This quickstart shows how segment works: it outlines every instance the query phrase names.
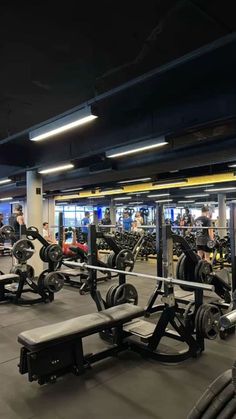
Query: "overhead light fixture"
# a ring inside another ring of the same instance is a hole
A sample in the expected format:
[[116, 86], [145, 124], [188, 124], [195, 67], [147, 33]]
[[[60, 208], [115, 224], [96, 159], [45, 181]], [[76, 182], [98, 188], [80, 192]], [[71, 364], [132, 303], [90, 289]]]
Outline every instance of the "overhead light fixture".
[[114, 200], [127, 200], [132, 198], [129, 196], [124, 196], [122, 197], [115, 197]]
[[0, 180], [0, 184], [4, 184], [8, 183], [12, 181], [11, 179], [2, 179], [4, 180]]
[[138, 201], [136, 202], [129, 202], [129, 205], [138, 205], [143, 204], [143, 201], [139, 201], [141, 202]]
[[179, 200], [178, 203], [193, 203], [196, 201], [194, 200]]
[[163, 197], [171, 195], [168, 193], [164, 193], [162, 194], [153, 194], [147, 195], [148, 198], [157, 197]]
[[236, 163], [232, 164], [229, 164], [228, 167], [231, 168], [235, 168], [236, 167]]
[[40, 141], [45, 139], [56, 135], [94, 120], [97, 116], [92, 114], [91, 107], [86, 107], [61, 117], [53, 121], [39, 127], [29, 132], [29, 136], [30, 140], [35, 141]]
[[180, 188], [184, 190], [187, 189], [196, 189], [209, 187], [213, 187], [215, 185], [213, 184], [208, 184], [206, 185], [202, 185], [192, 186], [188, 186], [182, 187]]
[[205, 189], [205, 192], [220, 192], [235, 191], [236, 189], [236, 187], [226, 187], [222, 188], [217, 188]]
[[123, 181], [116, 182], [120, 184], [132, 183], [135, 183], [149, 181], [152, 179], [150, 177], [146, 177], [146, 178], [135, 179]]
[[120, 192], [120, 193], [124, 192], [124, 189], [121, 187], [117, 188], [106, 188], [102, 189], [101, 187], [100, 192], [101, 192], [105, 194], [109, 194], [116, 193]]
[[71, 192], [78, 191], [84, 189], [81, 187], [77, 187], [79, 188], [65, 189], [61, 190], [61, 192]]
[[56, 172], [61, 171], [68, 170], [74, 168], [74, 165], [72, 164], [65, 164], [67, 165], [63, 165], [50, 168], [41, 170], [37, 173], [43, 174], [47, 174]]
[[165, 199], [161, 200], [157, 200], [154, 202], [159, 203], [166, 203], [171, 202], [174, 200], [172, 199]]
[[205, 206], [213, 204], [218, 204], [218, 202], [214, 201], [206, 201], [208, 202], [204, 201], [206, 202], [197, 202], [194, 204], [199, 205], [207, 205]]
[[7, 197], [3, 198], [0, 198], [0, 201], [9, 201], [13, 199], [13, 197]]
[[138, 192], [133, 192], [129, 194], [131, 195], [137, 195], [150, 193], [150, 191], [136, 191]]
[[152, 183], [153, 186], [166, 187], [166, 188], [174, 186], [177, 184], [179, 185], [177, 186], [184, 185], [189, 182], [188, 181], [187, 179], [166, 179], [168, 180], [163, 180], [157, 181]]
[[206, 197], [210, 195], [208, 194], [195, 194], [193, 195], [186, 195], [185, 198], [191, 198]]
[[56, 206], [59, 205], [68, 205], [68, 202], [58, 202], [57, 201]]
[[121, 203], [116, 203], [115, 206], [123, 206], [125, 204]]
[[[96, 197], [96, 199], [99, 198], [105, 198], [105, 196], [103, 195], [93, 195], [95, 196], [90, 196], [87, 198], [91, 199], [95, 199]], [[82, 197], [85, 198], [86, 198], [86, 197]]]
[[108, 158], [112, 158], [121, 157], [127, 155], [143, 152], [156, 148], [167, 145], [168, 143], [169, 142], [165, 141], [165, 137], [161, 135], [161, 137], [149, 139], [149, 140], [142, 141], [125, 146], [119, 147], [106, 152], [106, 157]]

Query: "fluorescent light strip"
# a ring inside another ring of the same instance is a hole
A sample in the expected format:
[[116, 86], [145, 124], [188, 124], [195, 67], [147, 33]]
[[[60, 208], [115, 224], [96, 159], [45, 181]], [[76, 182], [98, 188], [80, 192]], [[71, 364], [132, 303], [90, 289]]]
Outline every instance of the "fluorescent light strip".
[[170, 196], [170, 194], [168, 193], [164, 193], [162, 194], [155, 194], [147, 195], [148, 198], [157, 197], [161, 197]]
[[4, 198], [1, 198], [0, 201], [8, 201], [13, 199], [13, 197], [8, 197]]
[[180, 188], [184, 190], [187, 189], [195, 189], [212, 187], [215, 185], [213, 184], [209, 184], [205, 185], [201, 185], [193, 186], [188, 186], [182, 187]]
[[106, 190], [100, 191], [105, 194], [109, 194], [109, 195], [113, 193], [117, 193], [120, 192], [120, 193], [124, 192], [124, 190], [120, 188], [121, 189], [115, 189], [104, 191]]
[[236, 163], [228, 165], [229, 168], [235, 168], [236, 167]]
[[194, 195], [186, 195], [185, 198], [191, 198], [206, 197], [210, 195], [208, 194], [196, 194]]
[[179, 200], [178, 203], [193, 203], [196, 201], [194, 200]]
[[57, 201], [56, 206], [59, 205], [68, 205], [68, 202], [58, 202]]
[[160, 183], [160, 184], [155, 182], [154, 184], [153, 182], [153, 186], [156, 186], [168, 188], [173, 186], [178, 185], [177, 187], [179, 187], [179, 185], [184, 185], [188, 182], [186, 181], [174, 181], [176, 182], [164, 183]]
[[124, 206], [124, 204], [122, 203], [116, 203], [115, 206]]
[[162, 200], [158, 200], [154, 202], [159, 203], [164, 203], [167, 202], [165, 203], [171, 202], [174, 200], [172, 199], [166, 199]]
[[78, 191], [84, 189], [81, 187], [77, 187], [79, 188], [65, 189], [61, 190], [61, 192], [69, 192]]
[[129, 194], [131, 195], [137, 195], [150, 193], [150, 191], [140, 191], [138, 192], [133, 192]]
[[117, 197], [113, 199], [115, 200], [127, 200], [132, 198], [129, 196], [125, 196], [123, 197]]
[[[87, 197], [90, 199], [94, 199], [97, 198], [95, 199], [101, 198], [105, 198], [105, 195], [97, 195], [93, 196], [91, 196]], [[87, 198], [85, 197], [80, 197], [83, 198]]]
[[131, 150], [129, 150], [112, 154], [107, 153], [106, 156], [108, 158], [112, 158], [121, 157], [125, 155], [128, 155], [140, 152], [145, 151], [159, 147], [163, 146], [168, 144], [168, 142], [164, 141], [159, 143], [150, 145], [149, 146], [145, 146], [134, 148]]
[[37, 173], [44, 174], [54, 173], [54, 172], [66, 170], [74, 168], [74, 165], [72, 164], [68, 164], [66, 165], [58, 166], [51, 168], [41, 170]]
[[236, 187], [227, 187], [225, 188], [219, 188], [209, 189], [205, 189], [205, 192], [223, 192], [232, 191], [236, 191]]
[[214, 201], [207, 201], [203, 202], [197, 202], [194, 204], [199, 205], [205, 205], [218, 204], [218, 202]]
[[31, 136], [30, 140], [35, 141], [40, 141], [47, 138], [54, 136], [63, 132], [79, 126], [91, 121], [98, 117], [94, 115], [90, 115], [83, 118], [81, 118], [73, 122], [69, 123], [57, 128], [53, 129], [41, 134], [35, 136]]
[[135, 179], [131, 180], [122, 181], [116, 182], [120, 184], [132, 183], [141, 182], [150, 181], [151, 179], [150, 177], [146, 177], [146, 178]]
[[5, 184], [11, 182], [11, 179], [2, 179], [4, 180], [0, 180], [0, 184]]
[[138, 205], [143, 204], [143, 201], [139, 201], [141, 202], [130, 202], [127, 204], [132, 205]]

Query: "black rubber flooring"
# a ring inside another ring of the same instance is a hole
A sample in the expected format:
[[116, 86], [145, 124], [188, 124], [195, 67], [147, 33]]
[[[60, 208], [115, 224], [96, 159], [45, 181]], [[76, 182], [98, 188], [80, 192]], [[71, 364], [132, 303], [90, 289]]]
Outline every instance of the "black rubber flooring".
[[[89, 295], [81, 296], [75, 288], [67, 287], [57, 294], [53, 303], [27, 307], [21, 307], [8, 304], [0, 304], [0, 418], [9, 419], [21, 418], [26, 419], [72, 419], [76, 418], [101, 419], [148, 419], [165, 418], [184, 419], [191, 408], [208, 384], [223, 371], [230, 368], [236, 357], [236, 341], [234, 336], [226, 341], [219, 340], [206, 342], [206, 350], [199, 359], [191, 359], [177, 365], [168, 365], [159, 363], [153, 360], [145, 360], [136, 354], [128, 352], [121, 355], [117, 358], [111, 358], [100, 362], [82, 376], [78, 377], [71, 375], [65, 376], [56, 383], [40, 387], [37, 383], [29, 383], [26, 376], [20, 375], [17, 368], [20, 346], [17, 342], [17, 335], [22, 331], [95, 311], [95, 306]], [[140, 296], [139, 305], [145, 304], [155, 284], [154, 281], [139, 278], [129, 280], [136, 285]], [[155, 274], [155, 261], [136, 263], [135, 271]], [[105, 345], [96, 335], [87, 339], [86, 348], [89, 352], [98, 350]], [[0, 261], [0, 269], [7, 272], [11, 262], [10, 258], [2, 257]], [[99, 288], [103, 295], [114, 280], [100, 283]]]

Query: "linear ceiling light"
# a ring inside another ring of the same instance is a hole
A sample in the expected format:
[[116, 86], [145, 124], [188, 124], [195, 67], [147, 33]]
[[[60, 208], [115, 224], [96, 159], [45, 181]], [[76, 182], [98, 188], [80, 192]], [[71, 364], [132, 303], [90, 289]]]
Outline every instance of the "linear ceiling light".
[[166, 203], [171, 202], [174, 200], [172, 199], [166, 199], [162, 200], [157, 200], [154, 202], [159, 203]]
[[2, 179], [4, 180], [0, 180], [0, 184], [5, 184], [11, 182], [11, 179]]
[[208, 194], [195, 194], [193, 195], [186, 195], [185, 198], [191, 198], [206, 197], [210, 195]]
[[122, 197], [115, 197], [114, 200], [127, 200], [132, 198], [129, 196], [124, 196]]
[[114, 158], [137, 153], [142, 152], [148, 151], [148, 150], [163, 146], [168, 144], [167, 140], [166, 142], [164, 136], [156, 138], [155, 138], [141, 142], [136, 143], [121, 147], [116, 148], [106, 152], [106, 157], [109, 158]]
[[[92, 199], [94, 199], [97, 198], [95, 199], [100, 198], [105, 198], [105, 195], [93, 195], [95, 196], [90, 196], [87, 198]], [[82, 197], [85, 198], [86, 198], [86, 197]]]
[[205, 205], [218, 204], [218, 202], [214, 201], [207, 201], [203, 202], [197, 202], [194, 204], [199, 205]]
[[129, 205], [138, 205], [143, 204], [143, 201], [139, 201], [135, 202], [129, 202]]
[[137, 195], [150, 193], [150, 191], [136, 191], [138, 192], [133, 192], [129, 194], [131, 195]]
[[68, 170], [73, 168], [75, 166], [72, 164], [65, 164], [67, 165], [63, 165], [50, 168], [41, 170], [37, 173], [44, 174], [48, 174], [60, 171]]
[[57, 119], [31, 131], [29, 135], [30, 140], [35, 141], [40, 141], [45, 139], [56, 135], [89, 122], [98, 117], [93, 115], [91, 111], [91, 107], [86, 107], [67, 115], [60, 117]]
[[162, 194], [153, 194], [147, 195], [148, 198], [157, 197], [163, 197], [171, 195], [168, 193], [164, 193]]
[[195, 189], [212, 187], [215, 185], [213, 184], [209, 184], [205, 185], [201, 185], [193, 186], [188, 186], [182, 187], [180, 188], [184, 190], [187, 189]]
[[84, 189], [81, 187], [77, 187], [79, 188], [65, 189], [61, 190], [61, 192], [71, 192], [78, 191]]
[[178, 203], [193, 203], [196, 201], [194, 200], [179, 200]]
[[116, 183], [123, 184], [124, 182], [124, 184], [128, 183], [132, 183], [141, 182], [149, 181], [152, 179], [149, 177], [145, 177], [147, 178], [134, 179], [132, 180], [120, 181]]
[[235, 168], [236, 167], [236, 163], [232, 164], [229, 164], [228, 167], [233, 168]]
[[13, 199], [13, 197], [8, 197], [4, 198], [1, 198], [0, 201], [8, 201]]
[[205, 192], [226, 192], [235, 191], [236, 189], [236, 187], [226, 187], [222, 188], [217, 188], [205, 189]]

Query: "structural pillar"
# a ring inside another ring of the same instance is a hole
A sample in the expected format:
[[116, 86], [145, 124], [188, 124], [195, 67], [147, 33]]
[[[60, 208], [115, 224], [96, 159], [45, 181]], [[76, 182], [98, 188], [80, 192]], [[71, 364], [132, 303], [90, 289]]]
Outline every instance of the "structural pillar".
[[[218, 220], [218, 227], [222, 227], [226, 226], [226, 195], [224, 194], [218, 194], [218, 209], [219, 213]], [[222, 238], [227, 234], [227, 230], [221, 230], [220, 228], [219, 233], [220, 238]]]
[[116, 225], [116, 208], [114, 202], [114, 198], [111, 198], [110, 203], [110, 215], [111, 223], [112, 225]]
[[55, 239], [55, 231], [56, 233], [55, 226], [55, 200], [52, 196], [52, 198], [43, 198], [43, 222], [48, 222], [49, 226], [49, 230], [53, 239]]
[[[43, 218], [42, 220], [43, 212], [42, 189], [42, 176], [35, 171], [28, 171], [26, 176], [27, 182], [27, 226], [34, 226], [38, 228], [40, 234], [42, 234], [42, 228]], [[39, 251], [42, 245], [37, 239], [34, 242], [35, 249], [35, 253], [31, 259], [30, 258], [29, 263], [33, 266], [35, 270], [35, 275], [38, 276], [43, 270], [43, 263], [39, 256]]]
[[93, 213], [93, 222], [97, 228], [98, 225], [98, 213], [97, 208], [96, 210], [94, 206]]

